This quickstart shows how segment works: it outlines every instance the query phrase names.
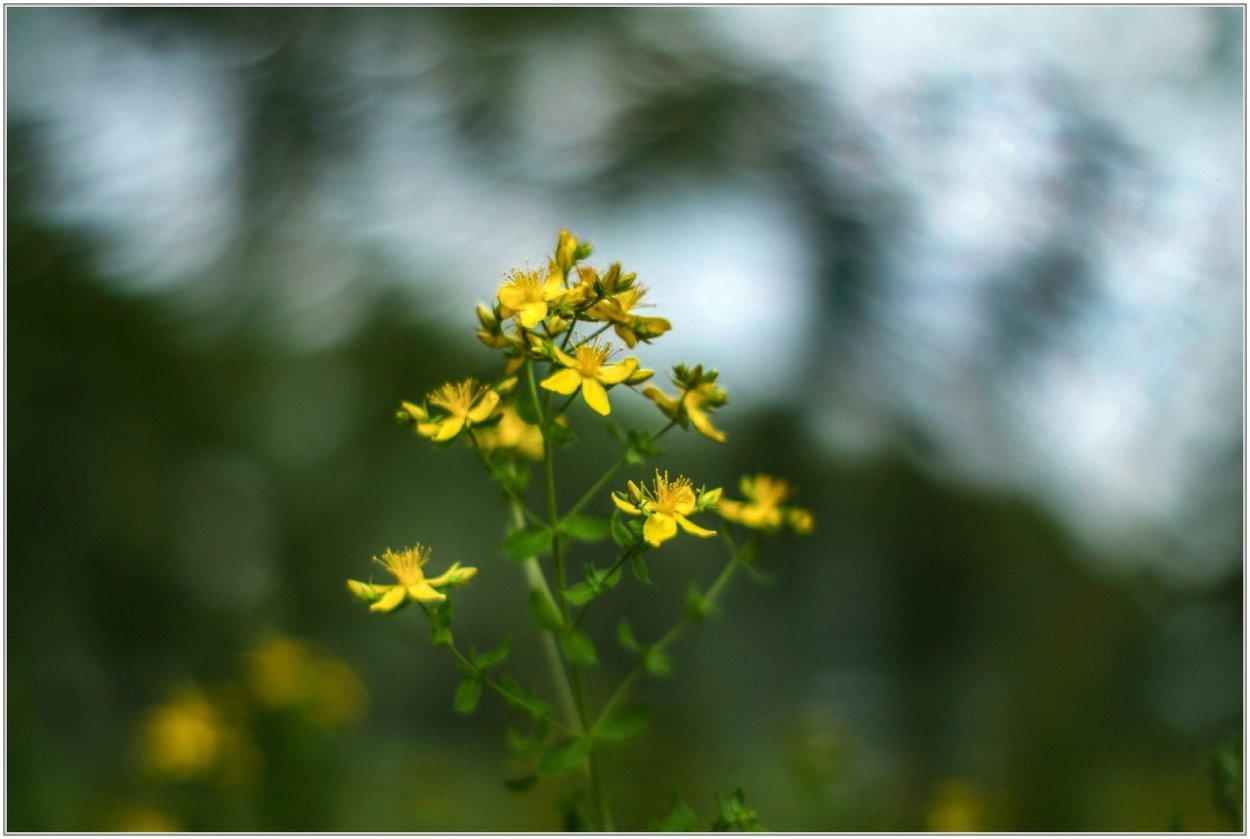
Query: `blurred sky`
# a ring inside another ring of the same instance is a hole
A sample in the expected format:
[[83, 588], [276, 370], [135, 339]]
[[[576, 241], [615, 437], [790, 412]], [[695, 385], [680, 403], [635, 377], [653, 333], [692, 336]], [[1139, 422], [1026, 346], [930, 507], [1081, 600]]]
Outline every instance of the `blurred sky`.
[[[1185, 7], [854, 7], [645, 8], [612, 13], [616, 32], [684, 64], [685, 79], [699, 80], [701, 61], [744, 89], [785, 93], [727, 119], [728, 172], [704, 180], [676, 177], [640, 188], [583, 189], [609, 171], [633, 113], [660, 58], [618, 55], [602, 36], [567, 41], [537, 29], [526, 49], [506, 54], [508, 111], [489, 167], [455, 129], [457, 115], [495, 94], [489, 73], [458, 78], [456, 23], [427, 9], [329, 17], [310, 15], [297, 26], [218, 31], [121, 25], [102, 8], [8, 8], [8, 120], [33, 127], [56, 177], [40, 208], [52, 222], [95, 234], [102, 273], [132, 293], [158, 296], [211, 332], [211, 315], [236, 298], [258, 296], [272, 308], [272, 340], [312, 354], [356, 335], [381, 284], [400, 284], [447, 326], [447, 340], [470, 346], [463, 313], [492, 295], [504, 272], [526, 256], [538, 263], [565, 225], [637, 273], [677, 328], [647, 352], [651, 367], [698, 360], [731, 372], [725, 382], [736, 402], [798, 407], [821, 444], [846, 454], [907, 443], [939, 473], [1040, 498], [1102, 553], [1190, 582], [1216, 581], [1235, 571], [1241, 532], [1209, 521], [1241, 488], [1244, 237], [1242, 9]], [[250, 123], [259, 107], [250, 85], [288, 54], [319, 74], [307, 113], [352, 126], [338, 153], [293, 171], [280, 203], [268, 205], [249, 190]], [[857, 239], [831, 239], [821, 217], [865, 230], [868, 293], [847, 302], [837, 265], [856, 257]], [[801, 199], [809, 192], [829, 202], [833, 217]], [[238, 250], [253, 242], [243, 271]]]

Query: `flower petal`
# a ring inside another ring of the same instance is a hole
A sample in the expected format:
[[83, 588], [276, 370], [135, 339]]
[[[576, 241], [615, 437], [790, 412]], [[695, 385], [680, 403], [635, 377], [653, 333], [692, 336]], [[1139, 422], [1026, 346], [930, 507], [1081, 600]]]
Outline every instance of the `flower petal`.
[[638, 361], [634, 358], [629, 358], [620, 363], [601, 367], [595, 374], [598, 381], [607, 385], [618, 384], [631, 376], [638, 369]]
[[626, 513], [633, 515], [641, 515], [641, 509], [623, 500], [615, 493], [611, 493], [611, 497], [614, 504], [617, 508]]
[[578, 364], [577, 360], [552, 343], [550, 347], [553, 354], [560, 364], [567, 368], [577, 368]]
[[546, 378], [540, 383], [540, 387], [565, 395], [572, 394], [582, 385], [583, 379], [578, 371], [571, 369], [563, 369]]
[[445, 600], [447, 596], [432, 588], [427, 581], [422, 581], [409, 585], [406, 590], [409, 597], [420, 602], [431, 602]]
[[703, 435], [717, 442], [725, 442], [726, 438], [725, 434], [714, 427], [711, 423], [706, 414], [696, 408], [687, 411], [691, 424]]
[[465, 422], [465, 417], [461, 416], [448, 416], [438, 424], [438, 429], [432, 439], [436, 442], [440, 442], [452, 439], [462, 430]]
[[525, 328], [531, 329], [538, 325], [547, 315], [548, 307], [545, 301], [529, 302], [520, 307], [519, 316], [520, 321]]
[[398, 585], [391, 586], [375, 586], [376, 590], [388, 589], [384, 595], [370, 606], [370, 611], [381, 612], [392, 612], [404, 602], [407, 593], [405, 587]]
[[587, 404], [600, 415], [606, 416], [610, 414], [611, 408], [606, 391], [596, 379], [587, 378], [582, 380], [582, 395]]
[[679, 406], [677, 399], [669, 397], [658, 388], [654, 386], [649, 386], [643, 390], [643, 395], [647, 398], [655, 402], [667, 413], [671, 415], [676, 412]]
[[467, 412], [466, 416], [471, 422], [478, 423], [483, 421], [491, 415], [500, 400], [499, 394], [493, 390], [489, 390], [480, 400], [474, 408]]
[[557, 266], [552, 266], [552, 269], [546, 278], [541, 289], [542, 297], [546, 300], [552, 300], [563, 294], [565, 290], [563, 286], [563, 276], [560, 270]]
[[528, 296], [525, 290], [519, 286], [515, 285], [506, 285], [501, 287], [498, 293], [498, 297], [501, 304], [509, 309], [518, 310], [524, 307], [528, 301]]
[[716, 531], [706, 529], [694, 524], [682, 514], [676, 514], [675, 518], [677, 522], [685, 532], [701, 537], [707, 537], [715, 535]]
[[648, 518], [644, 526], [643, 534], [646, 541], [650, 544], [657, 547], [677, 533], [677, 522], [667, 515], [658, 515]]

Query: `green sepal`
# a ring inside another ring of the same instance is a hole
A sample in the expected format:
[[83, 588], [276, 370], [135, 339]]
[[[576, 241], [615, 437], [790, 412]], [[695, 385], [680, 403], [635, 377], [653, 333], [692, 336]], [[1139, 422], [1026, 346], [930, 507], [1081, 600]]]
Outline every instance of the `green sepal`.
[[564, 625], [563, 619], [547, 595], [542, 591], [535, 589], [530, 592], [529, 600], [531, 616], [538, 628], [549, 631], [557, 631], [562, 629]]
[[563, 520], [560, 525], [560, 532], [580, 541], [591, 542], [597, 542], [609, 537], [611, 530], [610, 518], [598, 516], [572, 515]]
[[510, 652], [511, 644], [511, 635], [504, 637], [495, 648], [484, 653], [478, 653], [474, 647], [470, 646], [470, 660], [479, 671], [483, 671], [498, 664], [506, 658]]
[[477, 705], [482, 691], [483, 681], [478, 677], [474, 676], [463, 679], [459, 684], [455, 693], [454, 702], [454, 707], [457, 712], [468, 714], [473, 712]]
[[628, 435], [629, 439], [629, 448], [626, 455], [627, 461], [634, 465], [642, 465], [648, 456], [657, 456], [663, 454], [663, 449], [656, 445], [649, 432], [637, 431], [630, 431]]
[[576, 441], [577, 437], [570, 427], [554, 424], [548, 428], [547, 435], [547, 439], [552, 446], [557, 448], [569, 445]]
[[623, 648], [633, 652], [637, 652], [641, 651], [641, 646], [634, 635], [632, 628], [627, 618], [622, 618], [617, 627], [617, 637], [618, 641]]
[[626, 434], [616, 422], [610, 419], [605, 422], [605, 428], [608, 434], [614, 439], [619, 442], [626, 442], [627, 438]]
[[570, 663], [580, 666], [593, 666], [599, 664], [594, 644], [586, 633], [574, 627], [569, 627], [560, 634], [560, 647], [563, 654]]
[[585, 762], [590, 754], [591, 742], [588, 738], [581, 737], [558, 743], [542, 755], [538, 763], [538, 774], [543, 775], [549, 775], [570, 770], [576, 768]]
[[629, 738], [641, 732], [646, 726], [651, 716], [651, 710], [647, 705], [635, 704], [597, 725], [594, 730], [593, 736], [600, 739], [617, 740]]
[[553, 538], [553, 533], [549, 528], [543, 525], [530, 525], [525, 527], [512, 530], [505, 539], [501, 546], [501, 550], [510, 558], [519, 562], [523, 562], [540, 554], [550, 549]]
[[609, 520], [610, 533], [615, 542], [622, 548], [629, 548], [636, 543], [636, 535], [629, 529], [624, 521], [620, 510], [615, 510]]
[[653, 825], [653, 830], [667, 832], [698, 832], [697, 816], [685, 803], [678, 793], [674, 793], [672, 799], [672, 806], [669, 814]]

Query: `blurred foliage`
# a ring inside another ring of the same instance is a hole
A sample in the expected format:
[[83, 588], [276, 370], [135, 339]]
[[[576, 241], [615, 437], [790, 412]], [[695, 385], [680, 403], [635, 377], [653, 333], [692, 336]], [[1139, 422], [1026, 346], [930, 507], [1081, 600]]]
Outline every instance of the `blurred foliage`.
[[[496, 552], [502, 531], [462, 512], [491, 505], [467, 451], [429, 452], [390, 422], [397, 400], [429, 391], [447, 369], [475, 373], [487, 355], [444, 339], [429, 299], [396, 289], [378, 263], [360, 269], [361, 327], [341, 342], [307, 352], [279, 340], [282, 312], [264, 275], [310, 179], [352, 157], [362, 88], [416, 83], [412, 77], [359, 78], [338, 51], [363, 32], [386, 52], [430, 32], [450, 46], [422, 80], [445, 92], [444, 114], [487, 175], [562, 194], [616, 196], [681, 179], [747, 178], [784, 186], [815, 254], [828, 339], [799, 361], [818, 371], [874, 353], [872, 299], [901, 203], [887, 184], [853, 163], [867, 136], [792, 80], [746, 71], [680, 10], [657, 10], [645, 26], [623, 9], [133, 9], [101, 11], [110, 24], [159, 41], [188, 36], [231, 50], [237, 43], [265, 44], [260, 60], [238, 63], [245, 140], [236, 175], [247, 185], [211, 294], [126, 295], [100, 262], [98, 234], [49, 222], [37, 200], [55, 182], [37, 125], [9, 124], [7, 207], [7, 830], [19, 831], [171, 830], [420, 831], [558, 830], [552, 801], [506, 789], [498, 756], [507, 713], [487, 699], [469, 720], [449, 708], [459, 677], [404, 615], [380, 632], [345, 595], [341, 579], [384, 545], [420, 538], [483, 566], [480, 587], [457, 603], [457, 626], [482, 650], [496, 643], [518, 572]], [[819, 523], [817, 536], [768, 568], [771, 584], [730, 589], [727, 613], [673, 650], [683, 660], [674, 677], [645, 684], [658, 713], [640, 749], [605, 754], [606, 771], [620, 782], [620, 822], [652, 825], [677, 810], [744, 824], [750, 812], [778, 831], [1053, 830], [1155, 831], [1241, 829], [1241, 740], [1202, 759], [1242, 724], [1242, 577], [1187, 590], [1143, 574], [1103, 572], [1031, 501], [938, 481], [907, 451], [860, 462], [817, 455], [791, 404], [738, 415], [732, 459], [699, 445], [666, 440], [670, 455], [714, 485], [763, 466], [792, 477]], [[528, 165], [516, 68], [570, 34], [601, 53], [628, 105], [574, 173]], [[1009, 376], [1039, 336], [1056, 335], [1087, 289], [1089, 265], [1069, 252], [1042, 258], [995, 306], [1005, 314], [985, 354], [994, 376]], [[711, 567], [697, 552], [688, 564], [650, 566], [676, 596], [636, 629], [648, 638], [680, 610], [685, 579]], [[1095, 190], [1070, 196], [1074, 228], [1094, 232], [1100, 207]], [[1111, 139], [1081, 146], [1093, 158], [1074, 163], [1081, 179], [1124, 151]], [[240, 748], [223, 777], [197, 775], [224, 748]], [[143, 769], [143, 739], [181, 743]], [[619, 590], [644, 615], [647, 595], [627, 574]], [[706, 800], [730, 776], [751, 795]], [[618, 675], [630, 665], [622, 652], [604, 650], [603, 668]], [[539, 661], [535, 643], [517, 637], [512, 659]], [[578, 430], [589, 446], [616, 444], [590, 427]], [[318, 701], [318, 677], [340, 680]], [[497, 277], [465, 278], [489, 293]]]

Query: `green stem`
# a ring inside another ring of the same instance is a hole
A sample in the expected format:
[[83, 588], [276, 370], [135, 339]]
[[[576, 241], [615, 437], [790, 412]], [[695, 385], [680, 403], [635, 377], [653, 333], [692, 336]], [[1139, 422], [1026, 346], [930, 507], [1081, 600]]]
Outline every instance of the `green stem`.
[[[514, 701], [514, 696], [505, 688], [493, 679], [483, 673], [481, 677], [484, 684], [508, 702]], [[466, 668], [476, 670], [470, 659], [463, 654], [453, 643], [449, 641], [446, 645], [455, 658]], [[549, 720], [553, 726], [571, 734], [576, 734], [576, 731], [555, 720]], [[418, 603], [426, 613], [428, 617], [432, 617], [428, 606], [422, 602]]]
[[[730, 559], [704, 595], [705, 599], [710, 606], [728, 585], [752, 541], [749, 541], [740, 548], [733, 547]], [[630, 672], [606, 703], [595, 724], [598, 725], [607, 719], [628, 694], [629, 689], [641, 673], [644, 667], [643, 661], [639, 661]], [[684, 614], [681, 619], [650, 648], [660, 653], [674, 643], [692, 624], [691, 618]], [[733, 546], [732, 539], [725, 535], [729, 545]]]
[[[566, 514], [566, 518], [577, 514], [588, 504], [595, 499], [607, 484], [629, 461], [629, 453], [628, 451], [609, 468], [573, 506]], [[677, 424], [675, 418], [652, 437], [652, 441], [657, 440]]]

